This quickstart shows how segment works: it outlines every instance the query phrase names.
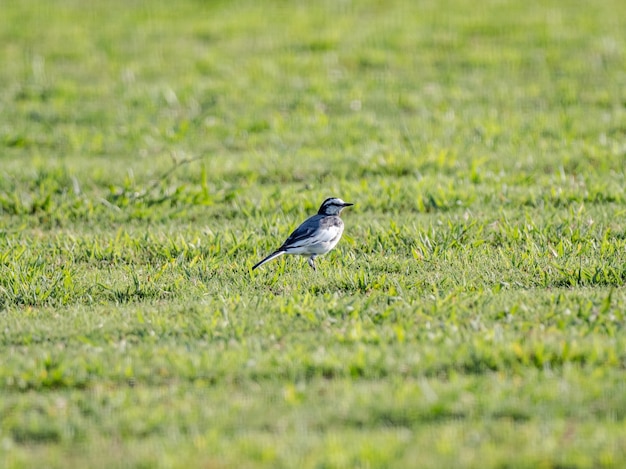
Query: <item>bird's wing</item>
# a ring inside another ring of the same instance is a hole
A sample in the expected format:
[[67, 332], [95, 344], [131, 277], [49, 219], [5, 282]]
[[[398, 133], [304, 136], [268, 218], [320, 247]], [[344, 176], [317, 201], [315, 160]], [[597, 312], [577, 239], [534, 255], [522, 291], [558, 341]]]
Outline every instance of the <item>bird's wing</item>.
[[302, 245], [302, 243], [308, 244], [308, 241], [313, 234], [319, 227], [319, 219], [318, 221], [315, 216], [304, 221], [299, 227], [294, 230], [279, 249], [280, 250], [296, 247]]
[[327, 230], [320, 230], [320, 222], [322, 218], [318, 214], [306, 220], [295, 230], [291, 234], [279, 249], [280, 250], [287, 250], [329, 241], [337, 234]]

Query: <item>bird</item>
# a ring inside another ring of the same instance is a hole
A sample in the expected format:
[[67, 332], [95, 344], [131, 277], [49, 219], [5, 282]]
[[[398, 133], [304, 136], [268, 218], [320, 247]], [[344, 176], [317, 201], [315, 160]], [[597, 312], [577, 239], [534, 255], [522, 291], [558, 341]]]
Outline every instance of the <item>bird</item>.
[[306, 220], [296, 229], [291, 234], [279, 248], [253, 266], [253, 270], [274, 259], [284, 254], [291, 254], [309, 256], [308, 263], [312, 269], [316, 271], [315, 258], [319, 255], [326, 254], [336, 246], [342, 235], [344, 228], [344, 224], [340, 216], [341, 211], [346, 207], [352, 206], [355, 204], [344, 202], [341, 198], [329, 197], [324, 200], [317, 213]]

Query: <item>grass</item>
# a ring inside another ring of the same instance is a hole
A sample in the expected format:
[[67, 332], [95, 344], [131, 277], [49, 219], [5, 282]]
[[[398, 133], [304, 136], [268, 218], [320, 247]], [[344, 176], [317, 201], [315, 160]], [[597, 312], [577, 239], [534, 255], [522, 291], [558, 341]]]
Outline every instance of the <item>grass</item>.
[[[622, 2], [482, 2], [263, 2], [90, 2], [29, 0], [4, 4], [0, 24], [0, 312], [0, 467], [312, 467], [615, 468], [626, 465], [626, 145], [625, 7]], [[320, 259], [315, 273], [299, 258], [282, 258], [252, 273], [251, 266], [274, 248], [330, 194], [357, 204], [344, 212], [346, 231], [337, 249]]]

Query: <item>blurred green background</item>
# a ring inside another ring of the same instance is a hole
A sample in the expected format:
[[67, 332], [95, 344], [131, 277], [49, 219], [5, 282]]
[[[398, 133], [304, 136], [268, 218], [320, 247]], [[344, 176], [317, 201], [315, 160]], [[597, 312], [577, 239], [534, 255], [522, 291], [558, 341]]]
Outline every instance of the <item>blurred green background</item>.
[[[20, 1], [3, 1], [0, 20], [0, 467], [45, 467], [468, 467], [618, 468], [626, 464], [625, 324], [626, 298], [626, 3], [619, 1], [345, 1]], [[336, 250], [319, 259], [316, 273], [301, 258], [283, 258], [250, 273], [251, 266], [271, 251], [329, 195], [357, 203], [343, 214], [347, 231]]]

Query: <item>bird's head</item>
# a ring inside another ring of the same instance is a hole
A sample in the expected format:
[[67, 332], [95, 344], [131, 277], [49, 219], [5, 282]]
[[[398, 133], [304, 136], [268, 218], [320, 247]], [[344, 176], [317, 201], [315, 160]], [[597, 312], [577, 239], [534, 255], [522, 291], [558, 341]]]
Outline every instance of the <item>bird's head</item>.
[[318, 211], [318, 214], [323, 215], [339, 215], [343, 208], [354, 205], [353, 203], [347, 203], [342, 200], [343, 199], [331, 197], [326, 199], [321, 205]]

